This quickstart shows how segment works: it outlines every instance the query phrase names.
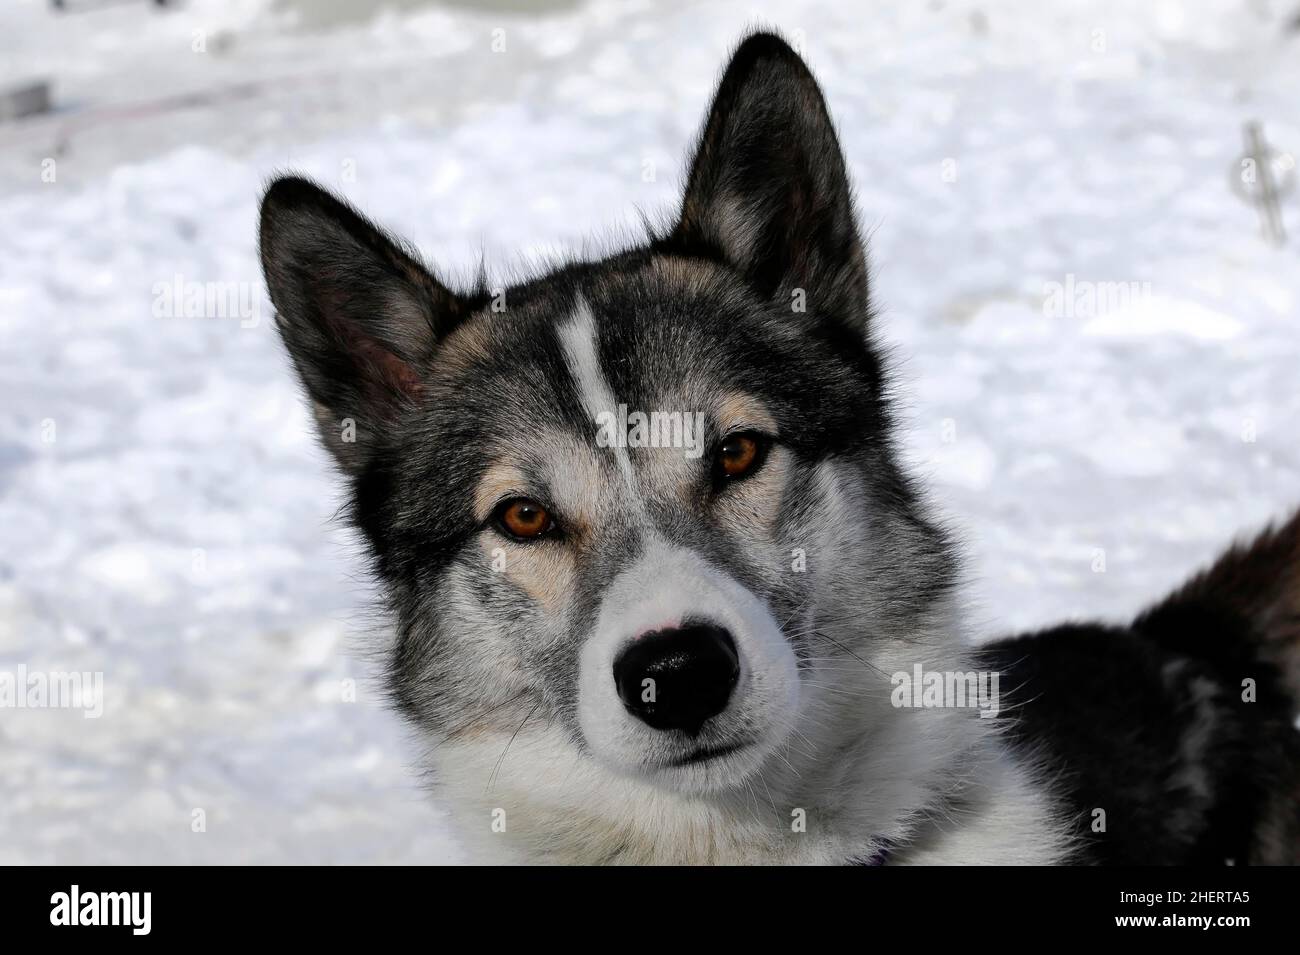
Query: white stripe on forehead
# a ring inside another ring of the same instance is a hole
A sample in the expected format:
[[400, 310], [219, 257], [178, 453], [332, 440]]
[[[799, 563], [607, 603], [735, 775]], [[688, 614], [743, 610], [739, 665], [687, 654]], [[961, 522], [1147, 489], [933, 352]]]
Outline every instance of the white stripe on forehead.
[[[597, 351], [595, 318], [584, 296], [577, 294], [573, 316], [559, 327], [557, 333], [565, 355], [567, 365], [588, 415], [591, 431], [585, 436], [594, 446], [598, 415], [618, 413], [618, 402], [601, 368]], [[628, 450], [624, 447], [612, 447], [606, 450], [613, 454], [625, 481], [630, 498], [640, 512], [644, 511]]]

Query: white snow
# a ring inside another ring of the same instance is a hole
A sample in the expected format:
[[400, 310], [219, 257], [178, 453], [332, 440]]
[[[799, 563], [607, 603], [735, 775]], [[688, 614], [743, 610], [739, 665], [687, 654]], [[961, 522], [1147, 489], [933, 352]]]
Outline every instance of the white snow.
[[[104, 716], [66, 710], [0, 709], [0, 862], [408, 862], [464, 859], [442, 815], [420, 792], [404, 730], [384, 708], [366, 656], [383, 632], [353, 540], [333, 519], [340, 500], [271, 327], [254, 246], [258, 191], [275, 170], [304, 169], [411, 239], [443, 269], [464, 276], [482, 257], [503, 278], [558, 248], [608, 245], [675, 201], [686, 151], [729, 49], [747, 24], [775, 23], [800, 43], [824, 83], [844, 140], [871, 244], [881, 340], [893, 357], [909, 460], [966, 545], [981, 637], [1079, 616], [1123, 618], [1166, 590], [1234, 537], [1300, 504], [1300, 282], [1297, 196], [1284, 199], [1291, 244], [1276, 250], [1259, 239], [1257, 214], [1231, 191], [1245, 121], [1258, 118], [1277, 147], [1300, 150], [1300, 34], [1283, 29], [1294, 3], [1212, 0], [1194, 5], [1116, 0], [886, 4], [558, 1], [546, 5], [401, 2], [369, 20], [355, 4], [196, 0], [171, 13], [133, 2], [58, 17], [36, 0], [0, 8], [0, 84], [53, 76], [60, 111], [0, 129], [0, 669], [104, 671]], [[223, 296], [226, 317], [192, 317], [157, 303], [179, 280]], [[1099, 312], [1077, 296], [1051, 308], [1046, 288], [1121, 283], [1136, 293]]]
[[1145, 338], [1169, 335], [1183, 335], [1205, 341], [1216, 341], [1238, 337], [1243, 331], [1242, 323], [1229, 314], [1206, 307], [1194, 301], [1174, 300], [1162, 297], [1153, 297], [1118, 308], [1100, 313], [1082, 325], [1082, 334], [1114, 338]]

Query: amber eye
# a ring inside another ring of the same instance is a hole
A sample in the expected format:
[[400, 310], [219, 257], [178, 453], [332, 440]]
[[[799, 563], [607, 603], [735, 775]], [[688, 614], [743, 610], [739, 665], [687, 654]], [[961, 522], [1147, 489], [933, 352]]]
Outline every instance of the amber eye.
[[539, 538], [553, 530], [555, 526], [550, 514], [543, 506], [532, 500], [525, 498], [514, 498], [500, 503], [495, 512], [495, 519], [498, 526], [510, 535], [518, 539], [527, 540]]
[[732, 434], [725, 438], [719, 447], [716, 458], [716, 472], [719, 479], [724, 481], [742, 478], [754, 473], [762, 464], [767, 450], [767, 441], [763, 436], [750, 432]]

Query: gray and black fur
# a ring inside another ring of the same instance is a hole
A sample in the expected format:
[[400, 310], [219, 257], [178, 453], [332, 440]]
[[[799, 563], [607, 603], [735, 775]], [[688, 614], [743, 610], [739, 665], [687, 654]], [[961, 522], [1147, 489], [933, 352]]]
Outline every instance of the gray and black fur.
[[[913, 664], [967, 666], [954, 550], [897, 462], [883, 361], [872, 343], [868, 272], [845, 164], [820, 88], [798, 56], [779, 38], [760, 32], [743, 41], [726, 70], [697, 145], [679, 215], [642, 246], [593, 261], [575, 261], [499, 293], [452, 291], [400, 243], [319, 186], [293, 175], [272, 182], [261, 207], [261, 256], [280, 331], [315, 413], [322, 439], [350, 483], [351, 517], [364, 536], [396, 623], [387, 671], [397, 706], [425, 734], [437, 783], [473, 831], [493, 806], [512, 806], [521, 857], [579, 861], [851, 861], [886, 858], [921, 861], [1279, 861], [1296, 853], [1294, 682], [1298, 529], [1294, 521], [1266, 546], [1225, 560], [1249, 573], [1217, 569], [1125, 630], [1076, 627], [1006, 642], [982, 652], [1018, 695], [994, 738], [960, 714], [890, 711], [886, 674]], [[713, 718], [694, 742], [631, 725], [603, 687], [605, 660], [657, 614], [716, 612], [735, 629], [743, 670], [734, 708]], [[622, 456], [592, 446], [592, 414], [604, 394], [635, 408], [707, 409], [704, 464], [641, 448]], [[524, 545], [503, 538], [490, 516], [491, 495], [524, 489], [559, 517], [556, 533]], [[771, 444], [754, 478], [726, 487], [708, 467], [727, 428], [742, 420]], [[750, 752], [670, 771], [698, 743]], [[810, 815], [806, 839], [788, 835], [791, 806]], [[1092, 834], [1084, 818], [1097, 806], [1108, 810], [1106, 835]], [[1234, 703], [1244, 677], [1258, 681], [1259, 703]], [[806, 554], [807, 571], [789, 572], [792, 552]]]
[[[1004, 641], [985, 650], [982, 663], [1008, 674], [1012, 687], [1012, 736], [1019, 744], [1048, 752], [1083, 845], [1081, 858], [1107, 864], [1300, 864], [1300, 734], [1295, 729], [1300, 691], [1300, 515], [1281, 527], [1264, 533], [1248, 546], [1234, 548], [1203, 574], [1125, 627], [1076, 624]], [[1093, 828], [1097, 808], [1106, 811], [1104, 831]]]

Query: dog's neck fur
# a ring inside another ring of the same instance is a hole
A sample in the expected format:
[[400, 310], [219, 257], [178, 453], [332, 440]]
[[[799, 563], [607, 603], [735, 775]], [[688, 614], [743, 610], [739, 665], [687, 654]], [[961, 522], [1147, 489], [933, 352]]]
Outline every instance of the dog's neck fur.
[[[919, 777], [887, 776], [891, 763], [915, 763], [924, 744], [898, 744], [845, 766], [840, 786], [825, 778], [805, 786], [801, 795], [778, 797], [764, 780], [756, 778], [744, 793], [721, 798], [670, 793], [643, 782], [609, 775], [578, 753], [559, 732], [545, 730], [517, 737], [489, 789], [465, 786], [462, 781], [489, 778], [506, 740], [445, 747], [438, 759], [448, 785], [440, 787], [474, 860], [591, 864], [847, 864], [879, 859], [886, 848], [889, 863], [946, 864], [1056, 863], [1067, 859], [1071, 846], [1049, 797], [1036, 783], [1031, 770], [1010, 760], [996, 739], [968, 718], [952, 735], [967, 751], [946, 756], [954, 764]], [[797, 832], [796, 817], [802, 809], [806, 830]]]
[[[459, 833], [476, 861], [590, 864], [938, 864], [1051, 864], [1067, 860], [1073, 847], [1053, 799], [1034, 767], [1011, 757], [993, 724], [971, 709], [884, 709], [888, 703], [877, 700], [861, 726], [844, 727], [835, 750], [804, 755], [796, 739], [737, 793], [690, 795], [669, 791], [644, 780], [613, 774], [579, 749], [559, 727], [544, 725], [444, 743], [432, 756], [436, 792], [455, 817]], [[950, 663], [959, 669], [965, 654], [954, 650]]]

